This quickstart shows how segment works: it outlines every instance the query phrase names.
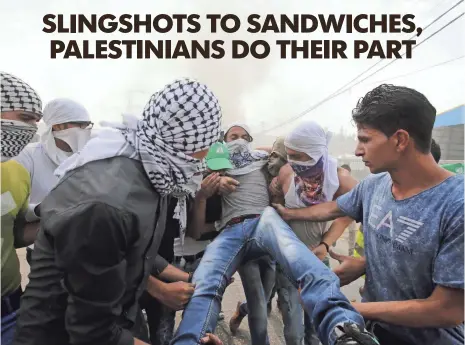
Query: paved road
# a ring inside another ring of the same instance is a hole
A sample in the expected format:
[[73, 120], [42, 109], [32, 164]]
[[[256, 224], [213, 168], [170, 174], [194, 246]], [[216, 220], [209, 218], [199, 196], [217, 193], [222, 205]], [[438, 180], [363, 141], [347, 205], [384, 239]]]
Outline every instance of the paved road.
[[[232, 337], [229, 330], [229, 320], [235, 309], [238, 301], [245, 300], [245, 299], [239, 275], [236, 274], [234, 283], [227, 288], [223, 299], [222, 308], [225, 314], [225, 320], [219, 322], [216, 332], [225, 345], [251, 344], [250, 335], [247, 321], [245, 318], [235, 337]], [[271, 345], [284, 345], [283, 328], [281, 316], [276, 306], [276, 299], [273, 302], [273, 309], [268, 321], [268, 327], [270, 342]], [[350, 300], [360, 300], [358, 290], [364, 281], [360, 279], [341, 289]], [[20, 258], [21, 270], [23, 279], [22, 283], [24, 288], [28, 281], [29, 267], [25, 258], [25, 249], [18, 250], [18, 254]], [[337, 243], [335, 251], [344, 254], [348, 253], [347, 231]], [[337, 261], [331, 259], [331, 266], [334, 267], [338, 265]], [[181, 313], [177, 313], [177, 322], [179, 322]]]

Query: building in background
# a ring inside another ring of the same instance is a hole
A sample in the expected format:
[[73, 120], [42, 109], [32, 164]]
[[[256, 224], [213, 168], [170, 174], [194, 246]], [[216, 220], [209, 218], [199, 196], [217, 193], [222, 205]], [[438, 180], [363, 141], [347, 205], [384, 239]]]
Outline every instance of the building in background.
[[464, 128], [465, 108], [464, 104], [437, 115], [433, 131], [433, 137], [440, 146], [441, 150], [441, 164], [445, 161], [459, 161], [463, 162], [464, 158]]

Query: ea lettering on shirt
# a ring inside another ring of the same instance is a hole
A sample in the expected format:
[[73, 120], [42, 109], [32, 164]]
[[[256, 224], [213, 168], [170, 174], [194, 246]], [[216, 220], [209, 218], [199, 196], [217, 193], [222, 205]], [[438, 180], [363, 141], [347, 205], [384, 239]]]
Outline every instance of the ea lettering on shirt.
[[[411, 236], [423, 225], [423, 223], [404, 216], [398, 216], [394, 220], [392, 210], [388, 210], [385, 214], [379, 205], [373, 205], [368, 222], [371, 227], [376, 230], [378, 239], [380, 236], [384, 239], [388, 239], [384, 236], [388, 233], [384, 230], [389, 230], [389, 235], [388, 237], [394, 248], [411, 254], [412, 250], [406, 243]], [[395, 230], [395, 229], [400, 230], [400, 232]]]

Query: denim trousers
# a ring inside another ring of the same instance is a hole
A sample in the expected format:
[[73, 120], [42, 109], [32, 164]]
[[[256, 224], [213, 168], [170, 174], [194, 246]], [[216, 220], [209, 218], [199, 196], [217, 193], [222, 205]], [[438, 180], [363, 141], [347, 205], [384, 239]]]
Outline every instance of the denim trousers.
[[17, 316], [16, 312], [14, 312], [9, 314], [2, 317], [1, 322], [1, 342], [0, 344], [5, 345], [11, 345], [13, 342], [15, 332]]
[[[276, 279], [277, 291], [280, 302], [281, 310], [283, 321], [283, 331], [286, 345], [301, 345], [302, 343], [305, 345], [319, 345], [320, 343], [314, 327], [308, 314], [304, 312], [300, 302], [300, 297], [297, 289], [296, 288], [279, 267], [277, 267], [276, 274]], [[329, 260], [327, 257], [323, 262], [329, 267]]]
[[335, 327], [344, 323], [353, 323], [363, 328], [365, 327], [363, 318], [351, 305], [349, 301], [340, 290], [339, 278], [300, 241], [287, 223], [283, 221], [273, 208], [267, 206], [259, 219], [247, 219], [241, 223], [225, 228], [219, 236], [208, 246], [200, 264], [193, 277], [193, 281], [196, 285], [195, 291], [185, 310], [183, 319], [179, 326], [171, 344], [184, 345], [198, 344], [205, 333], [213, 333], [216, 327], [220, 310], [222, 297], [228, 282], [241, 265], [264, 255], [270, 255], [277, 263], [294, 286], [301, 289], [301, 299], [321, 342], [325, 345], [334, 345], [336, 338]]
[[273, 287], [275, 283], [275, 264], [268, 255], [255, 260], [246, 262], [238, 269], [242, 282], [247, 303], [242, 303], [240, 310], [242, 316], [248, 315], [248, 319], [251, 336], [251, 341], [253, 345], [258, 345], [269, 344], [269, 340], [267, 336], [267, 304], [272, 292]]

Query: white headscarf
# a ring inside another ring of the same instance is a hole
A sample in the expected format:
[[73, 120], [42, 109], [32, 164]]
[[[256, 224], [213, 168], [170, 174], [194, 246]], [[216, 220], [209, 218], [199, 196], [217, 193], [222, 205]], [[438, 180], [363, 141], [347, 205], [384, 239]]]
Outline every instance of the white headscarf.
[[240, 122], [232, 122], [234, 123], [230, 123], [224, 130], [224, 134], [226, 137], [226, 135], [231, 128], [236, 127], [240, 127], [244, 129], [248, 134], [251, 138], [252, 138], [250, 129], [248, 125], [244, 123]]
[[327, 201], [333, 200], [334, 195], [339, 187], [339, 180], [337, 170], [337, 160], [328, 154], [328, 145], [331, 138], [331, 132], [325, 132], [320, 125], [313, 121], [310, 121], [302, 123], [290, 133], [285, 139], [284, 143], [287, 148], [300, 152], [304, 152], [311, 157], [315, 164], [323, 157], [323, 169], [324, 173], [323, 192]]
[[55, 138], [52, 131], [52, 126], [54, 125], [72, 122], [90, 122], [90, 117], [86, 109], [81, 104], [69, 99], [62, 98], [60, 99], [56, 99], [48, 103], [45, 107], [43, 113], [43, 120], [47, 127], [45, 131], [41, 136], [40, 140], [47, 154], [56, 165], [59, 165], [71, 155], [63, 151], [56, 146]]

